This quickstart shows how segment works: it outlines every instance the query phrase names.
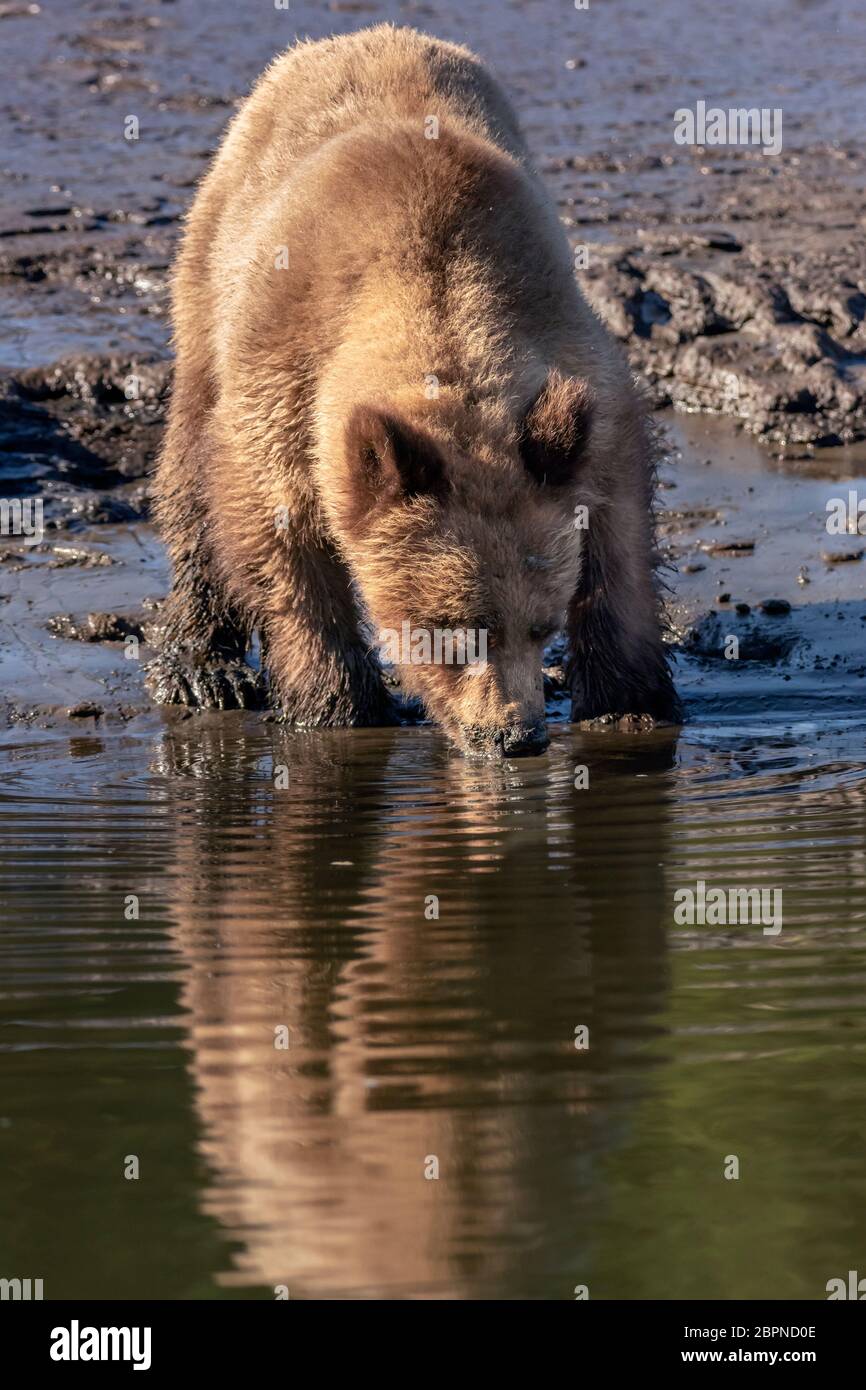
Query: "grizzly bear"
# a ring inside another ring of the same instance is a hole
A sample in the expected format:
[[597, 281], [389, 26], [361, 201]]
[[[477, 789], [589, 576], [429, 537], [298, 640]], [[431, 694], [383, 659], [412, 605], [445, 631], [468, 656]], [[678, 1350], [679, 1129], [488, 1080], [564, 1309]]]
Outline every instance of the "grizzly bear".
[[[547, 746], [542, 666], [544, 646], [565, 622], [573, 719], [634, 715], [673, 722], [679, 709], [665, 656], [653, 542], [654, 445], [647, 410], [618, 348], [581, 296], [565, 231], [529, 157], [508, 99], [469, 50], [385, 24], [347, 36], [296, 46], [273, 62], [233, 121], [189, 215], [172, 287], [177, 372], [155, 487], [156, 513], [173, 562], [174, 584], [163, 611], [163, 646], [149, 673], [159, 701], [225, 708], [273, 703], [298, 726], [375, 725], [396, 718], [377, 650], [384, 633], [411, 633], [413, 646], [398, 659], [400, 682], [463, 750], [512, 755], [539, 753]], [[414, 634], [457, 630], [483, 634], [484, 660], [455, 661], [414, 642]], [[261, 673], [246, 662], [254, 632], [260, 640]]]

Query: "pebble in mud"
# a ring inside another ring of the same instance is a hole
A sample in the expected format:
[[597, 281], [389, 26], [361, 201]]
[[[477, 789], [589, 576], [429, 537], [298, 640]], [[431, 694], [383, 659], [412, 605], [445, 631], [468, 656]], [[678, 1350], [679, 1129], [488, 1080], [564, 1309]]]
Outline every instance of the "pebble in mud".
[[791, 604], [787, 600], [776, 598], [769, 598], [762, 601], [759, 606], [762, 612], [769, 616], [782, 616], [790, 614], [791, 610]]
[[728, 539], [723, 541], [711, 541], [702, 543], [701, 548], [710, 555], [725, 556], [732, 556], [751, 555], [754, 551], [756, 542], [752, 539]]
[[822, 551], [821, 558], [827, 565], [835, 565], [843, 563], [855, 562], [861, 559], [863, 552], [863, 547], [852, 546], [851, 547]]
[[564, 671], [561, 665], [543, 666], [543, 680], [545, 697], [549, 698], [566, 690], [566, 684]]

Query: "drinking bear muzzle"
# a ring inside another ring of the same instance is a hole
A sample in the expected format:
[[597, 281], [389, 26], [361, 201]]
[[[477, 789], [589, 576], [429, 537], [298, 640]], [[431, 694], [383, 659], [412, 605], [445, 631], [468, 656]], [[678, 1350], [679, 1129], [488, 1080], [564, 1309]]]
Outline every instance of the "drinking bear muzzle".
[[508, 757], [536, 756], [546, 751], [550, 741], [545, 720], [539, 720], [529, 724], [517, 724], [503, 730], [496, 736], [501, 745], [503, 756]]
[[520, 722], [501, 729], [461, 729], [461, 740], [464, 751], [471, 755], [490, 758], [509, 758], [539, 756], [547, 750], [550, 740], [544, 718], [529, 722]]

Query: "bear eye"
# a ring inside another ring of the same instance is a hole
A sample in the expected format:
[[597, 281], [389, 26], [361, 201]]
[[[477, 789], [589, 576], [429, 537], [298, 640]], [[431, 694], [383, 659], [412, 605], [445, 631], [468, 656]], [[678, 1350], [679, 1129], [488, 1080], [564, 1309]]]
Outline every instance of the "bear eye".
[[552, 638], [557, 630], [555, 624], [549, 623], [545, 624], [533, 624], [529, 630], [529, 637], [532, 642], [545, 642]]

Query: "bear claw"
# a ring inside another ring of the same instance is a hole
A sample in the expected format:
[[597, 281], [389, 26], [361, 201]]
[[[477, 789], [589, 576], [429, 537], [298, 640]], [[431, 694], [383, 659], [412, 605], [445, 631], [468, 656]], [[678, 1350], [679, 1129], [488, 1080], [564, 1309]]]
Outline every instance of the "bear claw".
[[148, 666], [147, 679], [155, 701], [160, 704], [175, 704], [204, 709], [261, 709], [268, 705], [266, 682], [260, 674], [240, 659], [197, 660], [188, 654], [166, 653], [158, 657]]

